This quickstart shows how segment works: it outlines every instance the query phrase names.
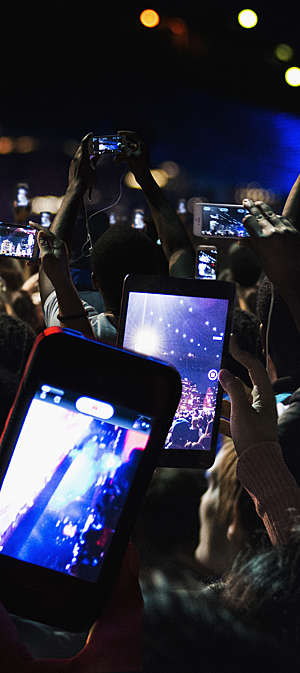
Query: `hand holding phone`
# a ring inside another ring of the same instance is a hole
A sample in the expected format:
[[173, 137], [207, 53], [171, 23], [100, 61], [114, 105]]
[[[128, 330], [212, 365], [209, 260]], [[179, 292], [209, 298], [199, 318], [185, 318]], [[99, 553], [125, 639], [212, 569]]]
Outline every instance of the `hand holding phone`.
[[40, 252], [42, 266], [46, 274], [56, 288], [58, 282], [59, 283], [63, 284], [70, 279], [70, 275], [69, 266], [67, 246], [66, 246], [65, 242], [59, 239], [51, 232], [39, 229], [37, 240]]
[[81, 141], [78, 148], [73, 157], [70, 163], [69, 172], [69, 186], [72, 186], [79, 195], [83, 195], [88, 189], [90, 192], [90, 197], [95, 180], [95, 160], [91, 161], [90, 158], [89, 148], [93, 133], [89, 132]]

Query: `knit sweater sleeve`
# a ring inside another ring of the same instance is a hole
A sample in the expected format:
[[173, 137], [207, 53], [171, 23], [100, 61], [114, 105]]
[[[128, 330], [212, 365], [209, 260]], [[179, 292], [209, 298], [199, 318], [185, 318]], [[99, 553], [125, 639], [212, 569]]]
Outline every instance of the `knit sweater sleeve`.
[[294, 478], [288, 469], [284, 461], [279, 443], [275, 442], [265, 442], [252, 445], [239, 456], [237, 466], [237, 476], [240, 482], [250, 495], [255, 505], [257, 513], [261, 517], [273, 545], [286, 543], [289, 538], [289, 534], [297, 516], [300, 517], [300, 490]]

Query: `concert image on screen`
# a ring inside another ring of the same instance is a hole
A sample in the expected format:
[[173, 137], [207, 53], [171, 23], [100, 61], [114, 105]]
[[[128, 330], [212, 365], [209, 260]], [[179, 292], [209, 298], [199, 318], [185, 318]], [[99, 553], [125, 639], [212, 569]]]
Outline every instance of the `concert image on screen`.
[[218, 387], [218, 375], [221, 361], [228, 306], [227, 299], [182, 296], [167, 294], [136, 292], [132, 291], [129, 294], [123, 343], [124, 348], [159, 358], [176, 367], [182, 379], [182, 396], [165, 443], [165, 449], [209, 450], [211, 446], [211, 437]]
[[19, 227], [10, 227], [1, 222], [0, 223], [0, 254], [12, 257], [30, 259], [32, 258], [35, 240], [36, 231], [33, 229], [26, 229]]
[[250, 213], [242, 207], [235, 206], [203, 205], [202, 216], [202, 234], [206, 236], [231, 237], [244, 237], [249, 235], [242, 223], [243, 218]]
[[43, 384], [32, 400], [26, 416], [0, 490], [0, 552], [18, 559], [90, 581], [96, 581], [105, 555], [109, 547], [143, 451], [147, 444], [151, 429], [151, 418], [140, 415], [135, 411], [113, 406], [109, 403], [87, 397], [79, 397], [69, 391], [56, 389]]

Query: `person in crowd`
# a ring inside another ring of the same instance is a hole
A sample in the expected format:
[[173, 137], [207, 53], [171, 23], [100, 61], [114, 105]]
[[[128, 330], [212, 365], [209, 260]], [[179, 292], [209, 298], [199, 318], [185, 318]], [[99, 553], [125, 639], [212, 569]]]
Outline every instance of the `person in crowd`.
[[197, 543], [199, 526], [198, 517], [198, 510], [199, 500], [205, 489], [205, 479], [202, 470], [194, 468], [156, 468], [146, 494], [143, 505], [136, 522], [132, 536], [132, 540], [139, 554], [140, 562], [140, 580], [142, 584], [148, 580], [152, 571], [159, 570], [163, 572], [172, 586], [181, 582], [181, 574], [183, 569], [199, 579], [200, 574], [194, 558], [194, 550]]
[[25, 366], [36, 336], [32, 328], [25, 322], [16, 317], [5, 312], [0, 313], [0, 417], [0, 431], [2, 431], [10, 409], [13, 403]]
[[[162, 263], [161, 256], [156, 245], [145, 233], [124, 225], [115, 225], [103, 233], [92, 249], [91, 262], [94, 283], [101, 293], [105, 306], [105, 311], [99, 315], [95, 308], [84, 303], [75, 313], [68, 305], [67, 289], [70, 290], [70, 284], [55, 289], [59, 292], [60, 302], [64, 302], [64, 308], [62, 312], [53, 284], [45, 272], [44, 264], [42, 264], [39, 277], [41, 297], [47, 326], [63, 323], [67, 327], [73, 328], [79, 318], [86, 314], [90, 322], [95, 335], [99, 339], [107, 343], [115, 344], [117, 325], [120, 308], [122, 286], [125, 275], [129, 273], [157, 274], [166, 273], [166, 267]], [[64, 242], [69, 251], [71, 246], [72, 233], [80, 205], [86, 191], [91, 188], [94, 180], [94, 170], [89, 157], [88, 144], [91, 134], [88, 134], [82, 141], [70, 165], [69, 184], [62, 204], [50, 228], [50, 233], [54, 234], [58, 240]], [[62, 322], [57, 316], [65, 318]]]
[[228, 265], [218, 276], [218, 280], [224, 280], [235, 283], [238, 301], [240, 308], [256, 315], [256, 305], [257, 289], [262, 271], [262, 266], [259, 259], [252, 249], [242, 246], [236, 241], [230, 247], [228, 251]]

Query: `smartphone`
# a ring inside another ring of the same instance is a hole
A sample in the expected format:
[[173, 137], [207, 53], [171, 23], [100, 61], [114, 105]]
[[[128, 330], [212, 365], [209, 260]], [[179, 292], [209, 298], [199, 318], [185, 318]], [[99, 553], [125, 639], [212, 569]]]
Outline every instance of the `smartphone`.
[[107, 135], [105, 136], [93, 136], [90, 141], [89, 146], [89, 153], [91, 158], [99, 156], [108, 153], [114, 155], [120, 153], [122, 149], [123, 145], [123, 140], [121, 136], [117, 135]]
[[47, 329], [37, 337], [15, 400], [1, 438], [0, 467], [0, 598], [10, 613], [75, 632], [86, 631], [99, 615], [114, 585], [134, 522], [179, 401], [181, 392], [180, 377], [176, 369], [162, 362], [99, 343], [70, 330], [53, 327]]
[[28, 207], [30, 201], [29, 196], [29, 187], [27, 183], [19, 183], [17, 184], [16, 193], [16, 206], [19, 207]]
[[239, 238], [249, 236], [242, 222], [243, 218], [249, 213], [242, 205], [230, 204], [212, 204], [196, 202], [193, 208], [193, 232], [195, 236], [208, 236], [222, 238]]
[[144, 211], [141, 209], [135, 209], [133, 212], [132, 225], [130, 225], [134, 228], [144, 230], [146, 225], [144, 219]]
[[216, 280], [217, 276], [216, 268], [217, 266], [217, 248], [214, 246], [205, 245], [196, 247], [196, 263], [195, 278], [197, 279]]
[[218, 380], [218, 374], [221, 367], [223, 353], [227, 353], [235, 293], [235, 284], [216, 280], [215, 282], [165, 277], [129, 275], [124, 279], [118, 336], [118, 344], [125, 349], [146, 354], [152, 357], [157, 357], [175, 366], [181, 376], [182, 384], [182, 395], [166, 441], [160, 456], [160, 466], [208, 469], [213, 463], [215, 458], [222, 397], [222, 390]]
[[52, 215], [50, 212], [46, 211], [41, 211], [40, 214], [40, 225], [44, 228], [49, 228], [51, 224], [51, 219]]
[[177, 206], [177, 213], [180, 214], [184, 214], [187, 212], [186, 203], [186, 199], [182, 198], [183, 199], [179, 199]]
[[24, 226], [23, 227], [16, 224], [8, 224], [0, 221], [0, 255], [2, 256], [11, 257], [28, 260], [36, 259], [38, 255], [37, 234], [36, 229]]

